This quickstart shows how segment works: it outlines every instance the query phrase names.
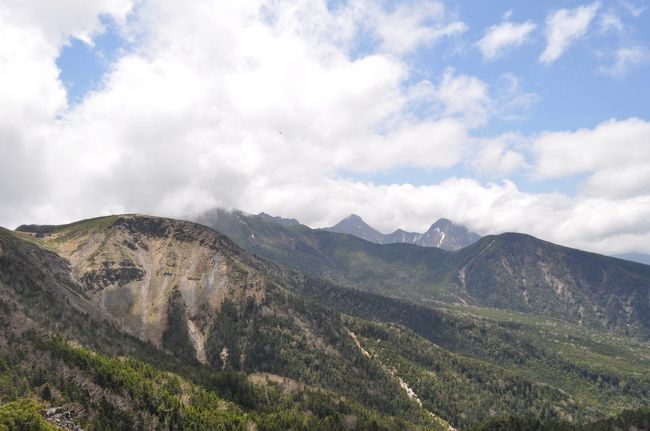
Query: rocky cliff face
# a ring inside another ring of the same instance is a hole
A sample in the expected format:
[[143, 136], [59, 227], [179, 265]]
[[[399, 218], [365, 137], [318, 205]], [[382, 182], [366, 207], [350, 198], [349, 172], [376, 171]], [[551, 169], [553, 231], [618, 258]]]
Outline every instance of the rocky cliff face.
[[17, 232], [20, 237], [39, 246], [33, 248], [50, 255], [62, 265], [60, 272], [83, 298], [89, 315], [103, 314], [121, 330], [187, 360], [195, 360], [221, 370], [236, 370], [273, 373], [377, 403], [388, 397], [400, 399], [410, 404], [402, 389], [358, 350], [346, 329], [339, 313], [328, 309], [301, 294], [299, 285], [310, 282], [305, 277], [264, 260], [240, 248], [223, 235], [209, 228], [189, 222], [137, 215], [125, 215], [95, 219], [33, 232]]
[[[43, 401], [61, 403], [80, 412], [80, 418], [110, 429], [168, 428], [221, 429], [215, 422], [255, 425], [252, 420], [233, 422], [232, 410], [197, 386], [223, 391], [245, 404], [247, 412], [255, 402], [255, 415], [265, 429], [285, 429], [290, 423], [259, 417], [275, 409], [293, 416], [295, 399], [308, 416], [313, 416], [310, 395], [340, 408], [343, 398], [356, 406], [361, 402], [390, 419], [397, 415], [431, 425], [426, 429], [441, 429], [420, 406], [413, 402], [388, 373], [361, 353], [348, 334], [340, 314], [299, 295], [290, 283], [304, 279], [241, 250], [222, 235], [192, 223], [140, 216], [120, 216], [102, 218], [30, 232], [11, 232], [0, 227], [0, 398], [22, 396], [37, 397], [43, 392]], [[253, 377], [261, 373], [273, 379], [301, 384], [286, 399], [279, 389], [253, 386]], [[217, 371], [243, 370], [251, 377], [250, 382], [243, 374], [221, 373]], [[180, 372], [190, 380], [183, 380], [169, 371]], [[413, 429], [408, 425], [395, 425], [395, 429]], [[144, 359], [148, 363], [136, 363], [131, 358]], [[214, 413], [203, 413], [208, 406]]]
[[[213, 311], [218, 310], [225, 297], [243, 303], [248, 297], [259, 302], [264, 295], [263, 277], [239, 261], [230, 242], [209, 229], [190, 223], [143, 216], [122, 216], [96, 220], [41, 232], [34, 240], [59, 254], [69, 262], [72, 276], [83, 288], [92, 301], [116, 319], [124, 330], [159, 347], [163, 345], [163, 335], [170, 319], [189, 335], [198, 360], [206, 362], [205, 341], [211, 328]], [[171, 307], [174, 298], [179, 307]]]

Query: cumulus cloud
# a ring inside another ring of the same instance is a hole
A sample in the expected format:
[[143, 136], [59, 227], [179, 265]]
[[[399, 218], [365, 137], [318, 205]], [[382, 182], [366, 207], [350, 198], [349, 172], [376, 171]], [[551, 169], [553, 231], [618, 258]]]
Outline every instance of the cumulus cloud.
[[537, 26], [531, 21], [527, 21], [519, 24], [508, 21], [496, 25], [492, 26], [486, 30], [484, 35], [476, 44], [485, 59], [493, 59], [505, 49], [521, 46], [526, 41]]
[[541, 178], [557, 178], [575, 175], [587, 175], [586, 179], [582, 186], [583, 193], [589, 196], [611, 199], [621, 199], [647, 196], [650, 172], [650, 123], [637, 118], [633, 118], [622, 121], [612, 120], [600, 124], [592, 129], [581, 129], [576, 131], [549, 133], [538, 138], [532, 145], [538, 161], [535, 170], [536, 175]]
[[44, 2], [37, 0], [5, 0], [2, 6], [2, 15], [8, 19], [12, 24], [25, 27], [31, 32], [40, 34], [51, 44], [58, 45], [65, 43], [68, 37], [73, 37], [90, 44], [94, 35], [101, 30], [103, 25], [99, 16], [108, 16], [119, 23], [124, 23], [133, 6], [133, 0], [99, 0], [90, 2], [82, 0], [63, 0], [55, 2]]
[[453, 69], [447, 69], [438, 87], [436, 94], [437, 99], [444, 107], [444, 111], [445, 115], [461, 117], [469, 126], [476, 126], [484, 124], [487, 120], [490, 112], [491, 99], [490, 99], [488, 86], [481, 80], [475, 77], [462, 74], [458, 75], [454, 73]]
[[[621, 206], [598, 182], [607, 168], [618, 165], [628, 177], [645, 182], [642, 165], [627, 164], [611, 154], [611, 146], [647, 139], [647, 123], [636, 119], [607, 123], [592, 130], [543, 135], [536, 140], [530, 160], [514, 135], [482, 140], [471, 135], [495, 116], [504, 115], [510, 99], [519, 110], [530, 103], [517, 78], [506, 79], [505, 97], [477, 77], [447, 69], [437, 80], [417, 79], [404, 58], [412, 49], [462, 31], [460, 22], [436, 2], [373, 10], [374, 19], [353, 0], [332, 9], [326, 2], [301, 0], [220, 2], [197, 0], [191, 3], [149, 0], [133, 5], [127, 1], [69, 2], [48, 14], [36, 9], [35, 2], [1, 2], [0, 11], [0, 149], [4, 157], [0, 158], [0, 224], [11, 227], [24, 222], [58, 223], [108, 213], [139, 212], [182, 217], [217, 205], [294, 216], [311, 225], [326, 225], [351, 212], [358, 212], [382, 229], [424, 229], [438, 217], [448, 216], [482, 233], [518, 230], [567, 244], [608, 251], [623, 244], [648, 244], [648, 196], [641, 190], [626, 190], [628, 198]], [[593, 177], [580, 196], [526, 193], [507, 180], [488, 183], [456, 177], [431, 186], [362, 183], [350, 176], [405, 167], [427, 170], [467, 166], [495, 179], [530, 168], [543, 178], [571, 175], [577, 168], [559, 159], [561, 142], [578, 142], [580, 156], [586, 152], [581, 135], [611, 137], [596, 152], [618, 164], [604, 166], [601, 156], [586, 164], [569, 152], [580, 170]], [[101, 31], [101, 16], [108, 15], [136, 44], [112, 64], [100, 87], [77, 104], [69, 107], [55, 61], [65, 43], [74, 37], [90, 42]], [[367, 31], [378, 37], [378, 45], [363, 54], [354, 49], [355, 37]], [[414, 26], [416, 37], [394, 42], [391, 35], [402, 25]], [[641, 144], [630, 147], [629, 159], [649, 162]]]
[[547, 46], [540, 56], [539, 60], [543, 63], [553, 63], [577, 40], [586, 35], [590, 24], [594, 18], [601, 4], [596, 2], [591, 4], [578, 7], [574, 9], [560, 9], [552, 13], [547, 17], [545, 31]]
[[650, 163], [642, 160], [639, 164], [612, 168], [604, 168], [597, 171], [587, 178], [582, 185], [582, 193], [588, 196], [603, 197], [614, 200], [623, 200], [633, 197], [642, 196], [648, 193], [648, 186], [650, 183]]
[[447, 16], [443, 3], [436, 1], [424, 1], [411, 3], [399, 3], [393, 11], [387, 12], [380, 6], [370, 7], [367, 17], [372, 29], [381, 40], [382, 49], [387, 52], [399, 55], [411, 52], [420, 45], [430, 45], [443, 38], [457, 35], [466, 31], [468, 27], [465, 23], [459, 20], [454, 20]]
[[131, 7], [130, 2], [120, 1], [87, 2], [83, 1], [47, 2], [9, 0], [0, 4], [0, 155], [0, 198], [0, 220], [17, 220], [16, 215], [32, 206], [37, 213], [44, 209], [53, 186], [49, 173], [51, 160], [46, 150], [52, 144], [53, 119], [65, 112], [68, 108], [65, 89], [59, 78], [59, 73], [55, 61], [63, 45], [72, 37], [87, 40], [102, 28], [100, 14], [119, 20], [123, 20]]
[[514, 172], [525, 168], [527, 164], [524, 154], [515, 148], [521, 145], [524, 138], [517, 134], [509, 133], [496, 138], [479, 140], [475, 146], [475, 148], [469, 159], [469, 164], [477, 171], [484, 176], [491, 178], [500, 178], [505, 177]]
[[650, 123], [638, 118], [633, 118], [625, 120], [610, 120], [600, 124], [592, 129], [581, 129], [574, 131], [545, 133], [534, 142], [534, 150], [538, 158], [536, 173], [543, 178], [556, 178], [564, 176], [585, 173], [609, 167], [618, 167], [650, 160]]
[[[2, 146], [18, 160], [3, 159], [3, 174], [24, 174], [13, 180], [35, 186], [21, 206], [2, 206], [2, 220], [73, 218], [100, 212], [137, 210], [175, 215], [215, 205], [235, 205], [245, 191], [258, 185], [268, 188], [300, 182], [302, 178], [335, 176], [338, 171], [370, 171], [404, 165], [426, 168], [448, 167], [458, 162], [467, 134], [462, 118], [437, 117], [417, 119], [409, 114], [412, 91], [404, 84], [409, 72], [403, 61], [380, 50], [354, 59], [349, 53], [349, 39], [367, 23], [355, 3], [330, 11], [325, 2], [295, 1], [265, 3], [254, 1], [219, 4], [207, 0], [189, 8], [179, 2], [142, 2], [126, 20], [124, 3], [116, 2], [115, 17], [125, 34], [135, 34], [140, 45], [113, 64], [101, 87], [69, 110], [54, 60], [66, 39], [101, 32], [99, 16], [111, 10], [108, 4], [97, 3], [94, 12], [70, 18], [76, 25], [41, 22], [39, 16], [23, 13], [33, 27], [49, 31], [47, 39], [39, 32], [5, 25], [0, 49], [7, 50], [2, 106], [9, 129], [3, 131]], [[434, 28], [434, 34], [426, 30], [416, 43], [432, 42], [445, 25], [442, 4], [432, 2], [376, 14], [375, 32], [385, 35], [398, 17], [412, 23], [410, 16], [421, 12], [422, 28]], [[34, 125], [15, 124], [21, 106], [34, 117]], [[86, 8], [71, 3], [68, 7], [76, 13]], [[14, 193], [17, 200], [25, 193]], [[84, 202], [75, 207], [69, 202]]]

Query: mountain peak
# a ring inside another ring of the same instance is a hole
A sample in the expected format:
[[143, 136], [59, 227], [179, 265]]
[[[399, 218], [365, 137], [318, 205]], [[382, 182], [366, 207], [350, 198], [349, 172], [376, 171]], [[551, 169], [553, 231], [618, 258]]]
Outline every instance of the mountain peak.
[[455, 223], [449, 219], [445, 218], [441, 218], [436, 221], [436, 222], [432, 224], [432, 227], [445, 226], [455, 225]]
[[464, 226], [459, 225], [448, 219], [442, 217], [438, 220], [424, 233], [409, 232], [402, 229], [398, 229], [391, 233], [386, 235], [379, 232], [370, 226], [359, 216], [355, 214], [351, 214], [332, 227], [323, 229], [332, 232], [343, 233], [356, 236], [371, 242], [382, 244], [397, 243], [405, 243], [414, 244], [426, 247], [432, 247], [441, 248], [449, 250], [457, 250], [467, 246], [477, 241], [481, 236], [467, 230]]
[[350, 214], [350, 215], [344, 218], [335, 225], [333, 226], [359, 225], [370, 227], [359, 215], [355, 214]]
[[350, 214], [349, 216], [343, 219], [335, 225], [324, 230], [331, 232], [347, 234], [359, 237], [367, 241], [378, 243], [384, 243], [384, 235], [373, 228], [369, 225], [359, 216], [355, 214]]
[[419, 240], [419, 245], [442, 248], [449, 250], [457, 250], [472, 244], [480, 239], [480, 236], [468, 230], [465, 226], [457, 224], [446, 218], [440, 218], [423, 234]]
[[347, 217], [342, 220], [343, 221], [347, 220], [357, 222], [361, 222], [365, 223], [365, 222], [362, 218], [362, 217], [356, 214], [352, 213]]

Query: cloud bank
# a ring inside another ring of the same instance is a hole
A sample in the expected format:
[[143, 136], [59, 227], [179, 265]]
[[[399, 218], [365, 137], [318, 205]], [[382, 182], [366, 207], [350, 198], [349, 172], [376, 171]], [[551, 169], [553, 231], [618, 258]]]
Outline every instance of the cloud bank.
[[[648, 183], [650, 125], [641, 119], [608, 120], [592, 128], [527, 136], [508, 134], [479, 139], [476, 132], [497, 117], [506, 117], [534, 103], [535, 95], [521, 91], [516, 77], [504, 76], [510, 84], [504, 94], [478, 77], [448, 69], [434, 79], [418, 79], [408, 59], [417, 47], [437, 44], [466, 32], [468, 26], [439, 2], [410, 3], [394, 8], [352, 1], [333, 7], [324, 1], [233, 2], [195, 1], [191, 3], [149, 0], [135, 3], [125, 0], [91, 2], [71, 1], [45, 11], [35, 2], [4, 2], [0, 7], [0, 152], [7, 157], [0, 158], [0, 225], [11, 227], [24, 222], [57, 223], [108, 213], [138, 212], [181, 217], [219, 205], [295, 217], [310, 225], [323, 226], [355, 211], [386, 232], [399, 227], [422, 230], [439, 217], [450, 217], [484, 234], [510, 230], [526, 232], [557, 242], [604, 252], [650, 251], [650, 190], [643, 186]], [[100, 86], [76, 105], [69, 105], [55, 60], [72, 37], [89, 42], [103, 30], [102, 19], [112, 19], [134, 48], [114, 61]], [[552, 14], [549, 31], [548, 62], [556, 60], [589, 24], [598, 5]], [[380, 173], [398, 169], [443, 170], [460, 167], [467, 171], [430, 185], [382, 184], [358, 180], [359, 175]], [[585, 179], [575, 197], [557, 192], [523, 192], [509, 176], [552, 179], [583, 175]], [[503, 33], [485, 45], [488, 57], [521, 43], [534, 28], [531, 22], [489, 30]], [[357, 46], [360, 37], [369, 45], [363, 51]]]

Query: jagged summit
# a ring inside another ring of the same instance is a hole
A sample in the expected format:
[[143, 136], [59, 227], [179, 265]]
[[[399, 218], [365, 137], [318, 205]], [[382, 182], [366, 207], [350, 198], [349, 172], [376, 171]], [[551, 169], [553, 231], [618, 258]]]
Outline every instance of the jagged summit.
[[[389, 234], [385, 234], [377, 230], [364, 221], [360, 215], [352, 213], [333, 226], [320, 229], [322, 231], [352, 235], [370, 242], [380, 244], [406, 243], [427, 247], [433, 247], [453, 251], [466, 247], [476, 242], [481, 237], [465, 227], [446, 218], [440, 218], [424, 233], [406, 231], [400, 228]], [[297, 219], [275, 216], [262, 212], [256, 215], [252, 215], [236, 209], [228, 210], [216, 208], [197, 216], [194, 220], [203, 225], [214, 227], [218, 225], [218, 231], [222, 232], [231, 238], [239, 238], [248, 237], [252, 240], [256, 240], [255, 234], [248, 232], [250, 222], [264, 225], [265, 229], [276, 230], [281, 226], [288, 228], [303, 226]], [[34, 232], [43, 228], [51, 228], [47, 226], [20, 226], [27, 231]]]
[[457, 250], [468, 246], [480, 239], [479, 235], [469, 231], [464, 226], [453, 223], [450, 219], [442, 218], [435, 222], [425, 233], [409, 232], [402, 229], [398, 229], [390, 234], [383, 234], [365, 223], [362, 218], [354, 214], [352, 214], [331, 227], [323, 229], [330, 232], [350, 234], [374, 243], [382, 244], [401, 243], [407, 243], [414, 244], [426, 247], [434, 247], [449, 250]]
[[385, 235], [371, 227], [359, 216], [355, 214], [351, 214], [332, 227], [322, 229], [331, 232], [353, 235], [368, 241], [376, 243], [384, 243], [384, 239]]
[[417, 244], [428, 247], [436, 247], [448, 250], [457, 250], [468, 246], [474, 243], [480, 239], [479, 235], [468, 230], [465, 226], [459, 225], [446, 218], [442, 218], [437, 221], [418, 239]]

